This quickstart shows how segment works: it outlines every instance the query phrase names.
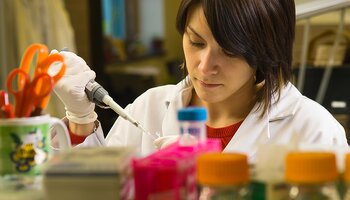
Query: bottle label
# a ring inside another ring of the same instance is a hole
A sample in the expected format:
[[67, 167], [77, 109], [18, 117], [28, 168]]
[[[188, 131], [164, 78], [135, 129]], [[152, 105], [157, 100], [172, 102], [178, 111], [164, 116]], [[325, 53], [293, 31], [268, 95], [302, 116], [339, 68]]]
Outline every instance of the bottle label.
[[[196, 142], [202, 142], [206, 140], [206, 128], [205, 123], [201, 122], [190, 122], [186, 121], [188, 122], [181, 122], [180, 125], [180, 133], [182, 136], [182, 137], [187, 135], [186, 139], [187, 138], [192, 138], [196, 140], [198, 141]], [[187, 137], [190, 136], [192, 137]]]
[[200, 127], [191, 127], [187, 128], [187, 130], [184, 128], [182, 127], [180, 128], [181, 134], [187, 133], [194, 136], [199, 136], [201, 131]]

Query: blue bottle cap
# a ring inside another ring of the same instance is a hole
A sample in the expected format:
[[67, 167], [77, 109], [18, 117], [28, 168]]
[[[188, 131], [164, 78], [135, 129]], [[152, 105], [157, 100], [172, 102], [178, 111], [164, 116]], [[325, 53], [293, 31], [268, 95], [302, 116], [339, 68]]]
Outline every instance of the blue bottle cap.
[[207, 112], [206, 108], [202, 107], [185, 107], [187, 108], [180, 109], [178, 112], [178, 120], [181, 121], [206, 121], [207, 119]]

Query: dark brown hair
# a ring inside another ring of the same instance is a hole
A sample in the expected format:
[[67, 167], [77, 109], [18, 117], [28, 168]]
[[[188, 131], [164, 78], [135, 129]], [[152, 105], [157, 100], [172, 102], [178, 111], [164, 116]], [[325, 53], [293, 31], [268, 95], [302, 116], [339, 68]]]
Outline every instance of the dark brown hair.
[[292, 53], [295, 29], [295, 5], [294, 0], [183, 0], [180, 5], [177, 16], [176, 28], [182, 36], [187, 26], [187, 19], [189, 11], [194, 5], [200, 4], [203, 8], [204, 13], [210, 29], [219, 45], [226, 51], [245, 59], [250, 66], [257, 70], [256, 77], [256, 84], [264, 81], [264, 85], [261, 91], [258, 95], [258, 101], [263, 103], [263, 113], [271, 106], [272, 99], [276, 93], [278, 100], [281, 90], [292, 77]]

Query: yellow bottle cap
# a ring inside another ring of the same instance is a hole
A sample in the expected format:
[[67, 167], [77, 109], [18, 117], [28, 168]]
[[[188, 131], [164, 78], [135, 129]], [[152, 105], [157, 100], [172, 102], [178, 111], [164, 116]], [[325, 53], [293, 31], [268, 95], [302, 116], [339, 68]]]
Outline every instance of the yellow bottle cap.
[[344, 177], [345, 181], [349, 183], [350, 181], [350, 153], [347, 153], [345, 156], [345, 166]]
[[223, 186], [228, 185], [243, 184], [249, 182], [249, 168], [247, 159], [246, 155], [238, 153], [206, 153], [198, 157], [197, 164], [197, 182], [202, 185]]
[[287, 154], [286, 158], [285, 167], [285, 178], [287, 182], [294, 183], [308, 184], [315, 183], [319, 183], [336, 181], [338, 177], [338, 174], [336, 162], [336, 158], [334, 153], [326, 152], [292, 152]]

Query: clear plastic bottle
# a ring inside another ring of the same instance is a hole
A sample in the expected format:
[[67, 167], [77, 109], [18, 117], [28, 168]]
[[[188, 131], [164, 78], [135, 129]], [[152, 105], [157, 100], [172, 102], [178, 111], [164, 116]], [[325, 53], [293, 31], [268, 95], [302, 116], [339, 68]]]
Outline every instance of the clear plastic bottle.
[[295, 200], [340, 200], [340, 196], [336, 186], [339, 176], [336, 163], [336, 157], [334, 153], [328, 152], [291, 152], [286, 155], [285, 170], [285, 179], [288, 185], [288, 197], [284, 199]]
[[191, 146], [195, 145], [199, 142], [205, 142], [207, 137], [206, 134], [206, 127], [205, 123], [207, 120], [207, 110], [203, 107], [185, 107], [187, 108], [180, 109], [178, 112], [178, 119], [180, 127], [180, 133], [181, 135], [179, 143], [182, 146]]
[[199, 200], [227, 200], [231, 199], [238, 200], [246, 200], [250, 199], [249, 180], [250, 180], [249, 169], [246, 155], [238, 153], [207, 153], [199, 156], [197, 160], [197, 176], [196, 180], [199, 187]]

